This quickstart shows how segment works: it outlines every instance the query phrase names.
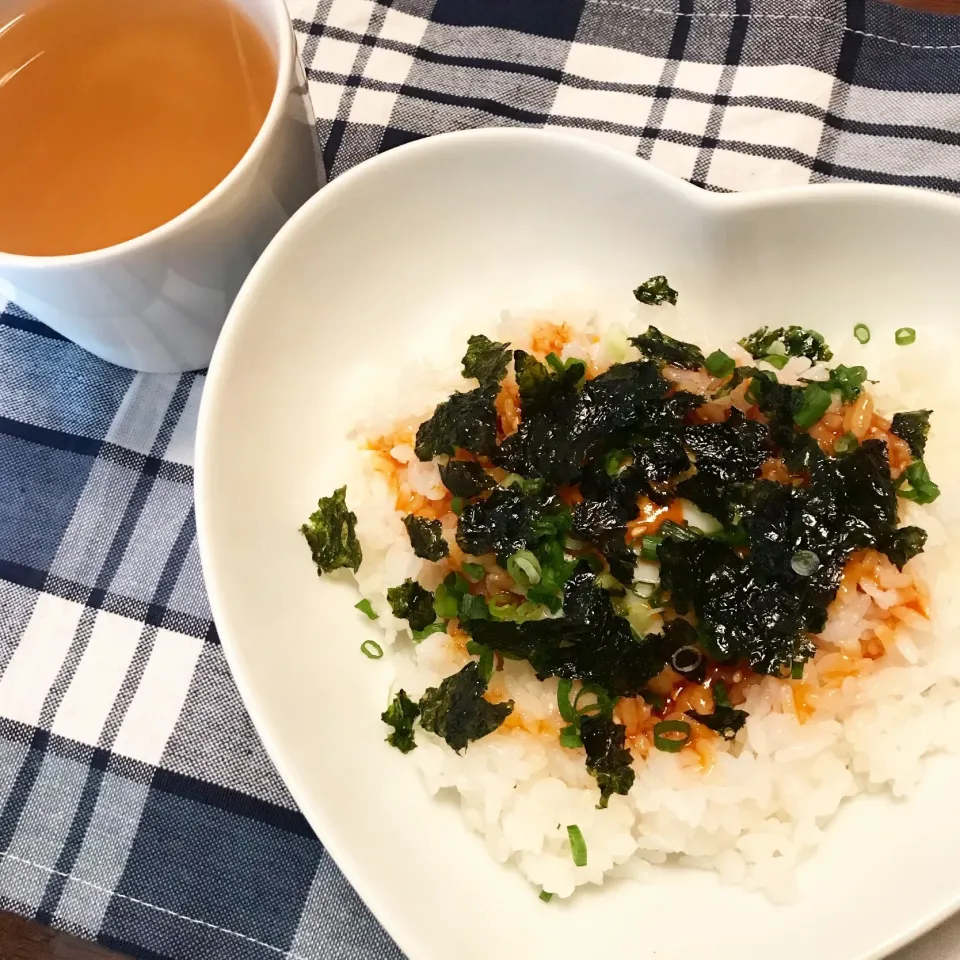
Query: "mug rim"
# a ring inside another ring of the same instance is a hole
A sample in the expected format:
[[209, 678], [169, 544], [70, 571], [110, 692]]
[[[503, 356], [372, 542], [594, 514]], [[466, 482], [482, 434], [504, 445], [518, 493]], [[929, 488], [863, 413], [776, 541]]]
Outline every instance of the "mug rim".
[[[191, 220], [197, 218], [231, 189], [253, 164], [256, 157], [261, 154], [279, 123], [284, 112], [288, 93], [288, 83], [296, 51], [291, 19], [284, 0], [263, 0], [272, 18], [272, 30], [277, 43], [277, 75], [275, 88], [268, 111], [255, 136], [241, 157], [219, 182], [190, 206], [171, 219], [141, 234], [112, 245], [78, 253], [54, 255], [35, 255], [10, 253], [0, 250], [0, 265], [28, 268], [85, 266], [112, 259], [137, 251], [169, 238]], [[229, 4], [243, 7], [235, 0], [224, 0]]]

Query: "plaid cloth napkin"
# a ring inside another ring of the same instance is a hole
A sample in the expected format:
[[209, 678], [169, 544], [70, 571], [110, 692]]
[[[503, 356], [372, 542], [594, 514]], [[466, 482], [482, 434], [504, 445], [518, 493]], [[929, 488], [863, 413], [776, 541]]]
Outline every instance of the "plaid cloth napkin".
[[[9, 304], [0, 315], [0, 906], [144, 958], [237, 960], [387, 960], [401, 955], [352, 891], [298, 812], [263, 751], [230, 678], [205, 597], [198, 560], [191, 487], [194, 431], [204, 376], [141, 376], [97, 361]], [[382, 150], [441, 131], [492, 125], [562, 127], [638, 155], [709, 190], [727, 191], [836, 180], [896, 183], [960, 193], [960, 22], [857, 0], [531, 0], [293, 0], [292, 9], [331, 177]], [[957, 955], [960, 927], [911, 950], [910, 958]]]

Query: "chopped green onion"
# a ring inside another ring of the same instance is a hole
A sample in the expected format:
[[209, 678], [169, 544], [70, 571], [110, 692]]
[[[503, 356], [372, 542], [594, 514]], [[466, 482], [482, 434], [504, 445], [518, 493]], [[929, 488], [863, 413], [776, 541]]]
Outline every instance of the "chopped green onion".
[[767, 350], [768, 355], [788, 357], [788, 350], [785, 342], [781, 339], [775, 339], [769, 346]]
[[355, 608], [361, 612], [367, 617], [372, 620], [378, 619], [379, 615], [374, 610], [371, 603], [368, 599], [365, 598], [355, 604]]
[[529, 601], [523, 601], [513, 612], [511, 619], [519, 623], [542, 618], [542, 611], [537, 604]]
[[614, 596], [623, 597], [626, 592], [626, 588], [608, 571], [597, 575], [595, 581], [597, 586]]
[[374, 659], [374, 660], [382, 658], [384, 654], [382, 647], [376, 642], [372, 640], [366, 640], [360, 647], [361, 652], [370, 659]]
[[792, 569], [798, 576], [807, 577], [811, 576], [820, 567], [820, 559], [814, 552], [807, 550], [800, 550], [793, 554], [790, 564]]
[[830, 371], [830, 379], [823, 384], [824, 388], [831, 392], [835, 390], [839, 392], [843, 403], [851, 403], [859, 397], [863, 385], [867, 378], [868, 373], [865, 367], [861, 366], [850, 367], [842, 364]]
[[870, 328], [863, 323], [859, 323], [854, 326], [853, 331], [854, 336], [860, 344], [867, 344], [871, 337]]
[[909, 345], [915, 342], [916, 338], [916, 332], [914, 328], [904, 327], [896, 330], [895, 333], [895, 341], [897, 345]]
[[803, 429], [809, 429], [826, 413], [832, 401], [831, 393], [817, 383], [811, 383], [804, 389], [800, 407], [794, 415], [794, 423]]
[[604, 569], [604, 562], [601, 557], [594, 553], [586, 553], [584, 558], [593, 573], [601, 573]]
[[616, 476], [628, 455], [625, 451], [616, 449], [609, 452], [606, 456], [604, 463], [605, 471], [608, 476]]
[[507, 620], [511, 619], [518, 606], [517, 598], [513, 594], [501, 592], [495, 595], [488, 600], [488, 608], [491, 615], [495, 620]]
[[900, 496], [920, 504], [927, 504], [932, 502], [940, 496], [940, 490], [937, 484], [933, 482], [925, 465], [921, 459], [908, 466], [898, 482], [899, 486], [898, 492]]
[[[583, 684], [573, 702], [573, 708], [578, 716], [594, 712], [598, 712], [607, 717], [611, 716], [616, 703], [603, 688], [594, 684]], [[579, 704], [581, 697], [585, 694], [592, 694], [596, 697], [596, 701], [581, 708]]]
[[478, 670], [484, 680], [488, 681], [492, 675], [494, 663], [494, 652], [491, 648], [472, 640], [466, 644], [467, 653], [479, 657]]
[[586, 843], [580, 830], [577, 825], [568, 825], [567, 830], [574, 864], [579, 867], [583, 867], [587, 865], [587, 848]]
[[455, 496], [451, 500], [451, 509], [454, 514], [458, 516], [461, 514], [465, 505], [465, 501], [463, 497]]
[[679, 648], [670, 656], [671, 664], [677, 672], [684, 675], [693, 673], [697, 671], [703, 662], [704, 658], [700, 650], [693, 646], [688, 645]]
[[478, 595], [466, 594], [460, 600], [458, 606], [458, 615], [461, 620], [486, 620], [491, 619], [486, 599], [482, 596]]
[[467, 578], [473, 582], [478, 582], [484, 578], [486, 571], [482, 565], [469, 562], [462, 563], [462, 571]]
[[658, 548], [663, 543], [664, 537], [660, 535], [643, 535], [641, 542], [641, 549], [640, 554], [642, 559], [653, 562], [658, 561]]
[[516, 582], [525, 588], [540, 582], [542, 572], [539, 560], [530, 550], [520, 550], [507, 559], [507, 571]]
[[671, 520], [666, 520], [661, 524], [659, 529], [662, 531], [661, 540], [665, 537], [669, 537], [679, 542], [691, 542], [700, 539], [703, 535], [699, 529], [686, 524], [681, 525]]
[[763, 359], [778, 370], [782, 370], [791, 358], [785, 354], [769, 354], [763, 358]]
[[840, 454], [852, 452], [859, 447], [859, 442], [854, 434], [847, 432], [840, 437], [835, 441], [834, 448], [835, 452]]
[[558, 739], [561, 746], [568, 749], [577, 749], [583, 746], [576, 724], [571, 724], [560, 730]]
[[[654, 746], [661, 751], [674, 753], [681, 751], [689, 741], [691, 733], [690, 723], [680, 720], [667, 720], [658, 722], [653, 728], [654, 738]], [[683, 734], [680, 738], [672, 736], [672, 734]]]
[[441, 583], [437, 588], [434, 598], [434, 608], [438, 617], [445, 619], [450, 619], [456, 617], [458, 613], [458, 599], [456, 595], [452, 593], [445, 583]]
[[665, 698], [661, 695], [649, 690], [641, 691], [641, 696], [646, 703], [655, 711], [660, 711], [664, 709], [666, 705]]
[[717, 680], [712, 686], [714, 697], [715, 705], [719, 707], [726, 707], [728, 708], [732, 706], [725, 683], [721, 680]]
[[426, 627], [421, 630], [412, 630], [412, 638], [415, 643], [419, 643], [434, 633], [445, 632], [446, 628], [446, 624], [437, 622]]
[[719, 378], [726, 378], [732, 374], [736, 366], [735, 361], [729, 356], [721, 350], [716, 350], [705, 359], [705, 366], [708, 372], [713, 376]]
[[558, 700], [558, 707], [562, 718], [568, 723], [573, 723], [577, 721], [578, 715], [574, 705], [570, 702], [570, 695], [572, 691], [572, 681], [567, 678], [561, 678], [558, 682], [557, 694]]
[[566, 370], [564, 362], [561, 359], [555, 352], [550, 352], [545, 358], [546, 362], [558, 373], [562, 373]]
[[550, 902], [554, 894], [545, 890], [542, 890], [538, 898], [544, 902]]
[[798, 680], [802, 680], [804, 673], [804, 663], [801, 661], [794, 661], [791, 668], [791, 679]]

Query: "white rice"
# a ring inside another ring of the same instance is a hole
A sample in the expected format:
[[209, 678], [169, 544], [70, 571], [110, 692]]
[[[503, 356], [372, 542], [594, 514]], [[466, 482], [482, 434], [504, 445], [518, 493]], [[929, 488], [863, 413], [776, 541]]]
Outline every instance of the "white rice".
[[[836, 363], [865, 364], [877, 384], [872, 391], [882, 413], [929, 407], [935, 411], [926, 461], [944, 493], [935, 504], [921, 508], [902, 501], [902, 521], [923, 526], [929, 534], [926, 552], [909, 564], [907, 572], [928, 586], [932, 601], [929, 621], [918, 615], [901, 624], [885, 654], [868, 674], [849, 678], [819, 701], [813, 715], [801, 723], [787, 685], [769, 677], [748, 691], [746, 724], [733, 743], [720, 742], [707, 770], [684, 753], [650, 752], [648, 759], [635, 761], [636, 781], [628, 796], [612, 796], [607, 810], [597, 810], [598, 791], [579, 751], [563, 749], [553, 737], [506, 728], [472, 744], [459, 756], [438, 738], [417, 728], [418, 749], [409, 756], [420, 768], [429, 792], [457, 790], [466, 822], [483, 836], [492, 856], [519, 869], [534, 885], [564, 898], [580, 885], [618, 876], [647, 880], [668, 860], [715, 871], [723, 882], [761, 889], [778, 902], [795, 897], [794, 865], [821, 841], [821, 832], [847, 798], [878, 789], [903, 797], [919, 782], [926, 754], [960, 747], [960, 651], [956, 642], [959, 592], [947, 583], [960, 567], [960, 503], [953, 479], [957, 465], [946, 436], [954, 403], [942, 364], [923, 347], [923, 332], [911, 348], [832, 342]], [[443, 575], [413, 555], [388, 483], [371, 469], [372, 454], [358, 452], [354, 476], [346, 480], [365, 559], [356, 580], [378, 614], [396, 683], [414, 697], [461, 668], [468, 659], [445, 634], [434, 634], [418, 645], [411, 643], [406, 622], [394, 619], [385, 597], [387, 588], [413, 576], [432, 589]], [[724, 350], [741, 362], [749, 359], [734, 342], [721, 342], [670, 307], [640, 308], [610, 322], [583, 311], [502, 317], [500, 324], [481, 332], [522, 347], [529, 342], [531, 319], [563, 320], [578, 333], [562, 355], [591, 358], [601, 367], [638, 356], [625, 339], [652, 321], [671, 334]], [[404, 372], [402, 392], [385, 383], [383, 398], [371, 398], [373, 416], [357, 424], [357, 440], [390, 434], [400, 425], [416, 426], [451, 391], [470, 387], [459, 375], [464, 340], [451, 338], [450, 351], [432, 366]], [[834, 613], [819, 641], [823, 651], [842, 651], [897, 600], [897, 587], [868, 583]], [[538, 682], [527, 664], [508, 660], [494, 679], [499, 691], [513, 699], [528, 728], [539, 720], [559, 724], [555, 681]], [[408, 463], [407, 483], [430, 500], [443, 495], [436, 465], [419, 463], [409, 447], [394, 449], [393, 456]], [[588, 865], [577, 868], [572, 861], [566, 825], [578, 824], [588, 846]], [[791, 360], [778, 376], [788, 382], [825, 376], [805, 360]], [[396, 396], [404, 396], [404, 419], [381, 413], [396, 408]], [[817, 666], [810, 663], [804, 679], [817, 685]]]

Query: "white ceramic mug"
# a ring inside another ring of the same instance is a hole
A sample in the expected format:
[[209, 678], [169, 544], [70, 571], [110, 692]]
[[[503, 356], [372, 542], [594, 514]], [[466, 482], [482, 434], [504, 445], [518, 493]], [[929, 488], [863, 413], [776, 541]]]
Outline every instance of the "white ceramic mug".
[[249, 270], [280, 227], [324, 182], [315, 122], [289, 16], [283, 0], [231, 0], [247, 14], [266, 39], [278, 65], [278, 80], [271, 105], [260, 131], [236, 167], [211, 192], [173, 220], [134, 239], [101, 250], [66, 256], [23, 256], [0, 253], [0, 301], [10, 299], [67, 338], [111, 363], [148, 372], [176, 372], [206, 367], [231, 304]]

